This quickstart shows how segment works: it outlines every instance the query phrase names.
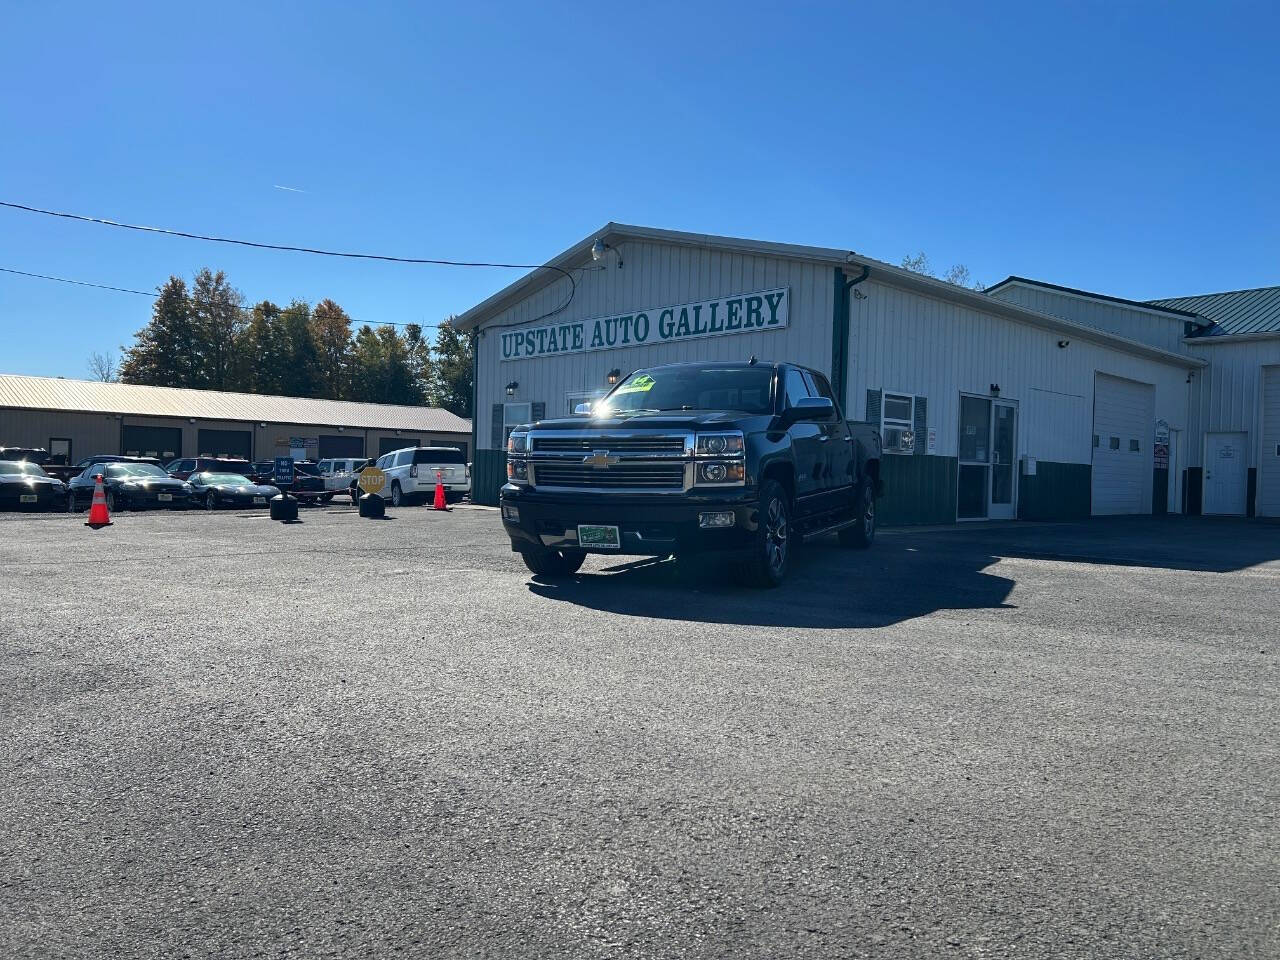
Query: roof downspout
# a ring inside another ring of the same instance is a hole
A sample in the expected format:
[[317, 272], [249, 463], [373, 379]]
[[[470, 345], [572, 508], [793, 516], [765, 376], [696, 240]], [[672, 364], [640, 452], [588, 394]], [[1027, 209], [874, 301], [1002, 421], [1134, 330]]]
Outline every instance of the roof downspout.
[[847, 394], [849, 361], [848, 350], [850, 323], [850, 290], [867, 279], [870, 271], [868, 265], [864, 264], [861, 269], [861, 274], [855, 277], [848, 277], [843, 267], [836, 267], [835, 272], [831, 381], [834, 392], [846, 409], [846, 417], [851, 411]]
[[469, 454], [470, 461], [474, 464], [477, 460], [478, 442], [478, 382], [480, 366], [479, 361], [479, 327], [471, 330], [470, 337], [473, 359], [473, 381], [471, 395], [471, 423], [471, 446]]

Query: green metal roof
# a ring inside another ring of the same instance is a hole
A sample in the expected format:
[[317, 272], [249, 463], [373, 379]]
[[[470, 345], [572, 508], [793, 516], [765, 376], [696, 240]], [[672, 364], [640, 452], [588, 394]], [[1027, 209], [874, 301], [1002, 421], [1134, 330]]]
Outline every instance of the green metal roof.
[[1151, 305], [1195, 313], [1207, 320], [1213, 324], [1194, 335], [1201, 337], [1209, 337], [1280, 332], [1280, 286], [1250, 289], [1149, 301]]

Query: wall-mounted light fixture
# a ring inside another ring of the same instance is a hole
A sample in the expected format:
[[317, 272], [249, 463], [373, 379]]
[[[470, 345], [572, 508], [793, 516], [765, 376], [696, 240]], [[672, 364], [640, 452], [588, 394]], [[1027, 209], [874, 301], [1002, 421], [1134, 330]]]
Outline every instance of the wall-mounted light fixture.
[[617, 384], [621, 378], [621, 373], [619, 368], [613, 368], [607, 373], [606, 378], [607, 383], [612, 386]]
[[608, 251], [612, 250], [616, 255], [618, 268], [622, 268], [623, 262], [620, 252], [614, 247], [607, 244], [601, 239], [597, 239], [593, 244], [591, 251], [593, 260], [598, 262], [604, 259]]
[[989, 388], [992, 396], [999, 396], [1000, 392], [1000, 387], [998, 384], [992, 383]]
[[508, 397], [513, 397], [519, 385], [517, 381], [511, 381], [506, 386], [505, 390]]
[[193, 424], [197, 422], [195, 418], [189, 418], [189, 423]]
[[337, 429], [340, 433], [345, 431], [345, 427], [343, 426], [338, 426]]
[[1067, 339], [1062, 339], [1057, 341], [1057, 345], [1060, 349], [1064, 349], [1069, 346], [1071, 341]]

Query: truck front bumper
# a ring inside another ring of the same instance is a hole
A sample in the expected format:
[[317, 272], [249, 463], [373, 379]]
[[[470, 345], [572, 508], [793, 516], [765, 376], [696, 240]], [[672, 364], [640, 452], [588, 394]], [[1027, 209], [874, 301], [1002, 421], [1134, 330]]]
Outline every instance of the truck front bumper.
[[[504, 527], [511, 540], [513, 552], [539, 547], [558, 550], [582, 550], [578, 540], [578, 524], [617, 525], [621, 548], [587, 548], [585, 552], [656, 556], [684, 553], [730, 551], [745, 548], [758, 527], [758, 507], [754, 488], [668, 496], [549, 493], [507, 483], [500, 491], [500, 504]], [[730, 526], [706, 527], [702, 523], [705, 514], [732, 514], [734, 520]]]

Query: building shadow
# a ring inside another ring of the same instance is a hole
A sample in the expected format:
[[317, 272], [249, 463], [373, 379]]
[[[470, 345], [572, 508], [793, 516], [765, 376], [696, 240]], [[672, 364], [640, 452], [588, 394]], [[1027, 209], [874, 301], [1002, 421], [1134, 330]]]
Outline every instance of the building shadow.
[[778, 589], [766, 590], [738, 586], [726, 561], [694, 557], [686, 561], [618, 558], [620, 562], [560, 580], [531, 579], [528, 590], [542, 597], [564, 603], [621, 615], [721, 624], [808, 628], [875, 628], [917, 618], [942, 609], [995, 609], [1011, 607], [1006, 601], [1015, 582], [983, 571], [999, 558], [973, 550], [942, 565], [907, 544], [883, 541], [867, 552], [842, 549], [833, 540], [805, 545], [795, 556], [789, 580]]
[[1213, 573], [1233, 572], [1280, 560], [1280, 520], [1227, 517], [1166, 515], [1157, 517], [1100, 517], [1074, 523], [1053, 524], [1015, 523], [996, 526], [971, 525], [960, 534], [948, 531], [915, 534], [905, 531], [898, 534], [942, 546], [942, 542], [961, 534], [973, 546], [1000, 556]]

